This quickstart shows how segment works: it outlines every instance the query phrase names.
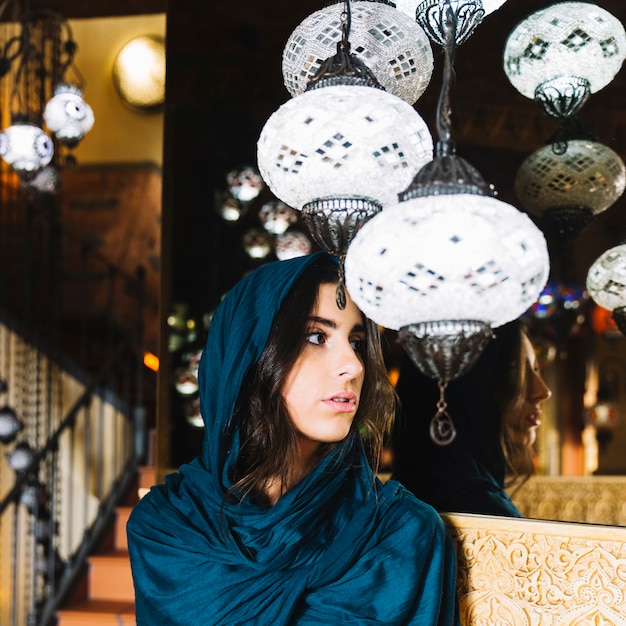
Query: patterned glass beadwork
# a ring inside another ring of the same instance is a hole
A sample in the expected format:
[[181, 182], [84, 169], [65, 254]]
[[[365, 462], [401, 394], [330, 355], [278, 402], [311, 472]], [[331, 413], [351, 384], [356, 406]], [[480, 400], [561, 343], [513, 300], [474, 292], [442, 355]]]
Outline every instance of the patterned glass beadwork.
[[366, 223], [356, 235], [348, 251], [345, 262], [346, 286], [353, 300], [366, 315], [383, 326], [394, 329], [421, 322], [441, 320], [471, 320], [482, 321], [496, 327], [516, 318], [532, 305], [546, 283], [549, 271], [549, 259], [545, 238], [527, 215], [508, 204], [491, 197], [467, 194], [418, 197], [385, 209]]
[[427, 125], [418, 113], [405, 101], [383, 90], [370, 87], [340, 85], [314, 89], [288, 101], [272, 114], [262, 130], [257, 146], [258, 167], [265, 182], [275, 196], [298, 211], [307, 203], [322, 199], [347, 198], [363, 198], [383, 206], [397, 202], [397, 194], [408, 186], [419, 169], [433, 158], [433, 141]]
[[599, 143], [586, 140], [571, 140], [566, 142], [566, 149], [562, 154], [555, 152], [552, 144], [543, 147], [530, 155], [524, 162], [518, 171], [515, 181], [515, 192], [525, 210], [534, 214], [541, 215], [545, 210], [563, 207], [576, 207], [590, 210], [593, 215], [608, 209], [623, 193], [626, 185], [626, 168], [619, 155], [609, 148]]
[[588, 271], [586, 282], [586, 286], [591, 298], [600, 306], [611, 311], [616, 308], [626, 306], [626, 244], [621, 244], [606, 251], [595, 260]]
[[[367, 65], [381, 85], [389, 92], [412, 104], [420, 97], [430, 82], [433, 69], [433, 55], [428, 37], [415, 21], [391, 6], [372, 1], [361, 0], [352, 3], [352, 17], [349, 37], [350, 52]], [[304, 19], [292, 33], [283, 51], [282, 66], [284, 84], [291, 95], [295, 96], [304, 92], [308, 83], [325, 60], [336, 54], [337, 44], [342, 38], [342, 14], [345, 5], [341, 2], [321, 9]]]
[[504, 49], [504, 70], [511, 84], [524, 96], [534, 100], [537, 87], [543, 83], [559, 76], [575, 76], [588, 81], [590, 92], [595, 93], [611, 82], [621, 67], [626, 55], [626, 33], [621, 22], [605, 9], [588, 2], [560, 2], [532, 13], [515, 27], [508, 37]]

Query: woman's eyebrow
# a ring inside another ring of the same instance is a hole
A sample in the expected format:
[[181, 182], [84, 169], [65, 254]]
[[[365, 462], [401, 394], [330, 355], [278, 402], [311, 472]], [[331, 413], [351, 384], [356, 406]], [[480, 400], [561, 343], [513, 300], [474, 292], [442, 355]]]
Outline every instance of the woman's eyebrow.
[[337, 329], [337, 324], [333, 321], [329, 319], [316, 316], [309, 316], [309, 322], [316, 323], [327, 327], [333, 329]]
[[[316, 316], [309, 316], [308, 320], [312, 323], [316, 323], [331, 329], [337, 329], [338, 325], [334, 321], [329, 319]], [[356, 323], [351, 330], [351, 332], [361, 332], [365, 333], [366, 329], [364, 324]]]

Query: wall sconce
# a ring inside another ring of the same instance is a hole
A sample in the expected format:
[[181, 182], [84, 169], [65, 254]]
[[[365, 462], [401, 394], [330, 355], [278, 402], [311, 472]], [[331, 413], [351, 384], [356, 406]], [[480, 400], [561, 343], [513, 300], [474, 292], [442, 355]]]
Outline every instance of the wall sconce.
[[113, 68], [113, 82], [120, 97], [126, 105], [138, 112], [157, 112], [165, 101], [165, 39], [157, 35], [143, 35], [134, 38], [124, 45], [117, 55]]

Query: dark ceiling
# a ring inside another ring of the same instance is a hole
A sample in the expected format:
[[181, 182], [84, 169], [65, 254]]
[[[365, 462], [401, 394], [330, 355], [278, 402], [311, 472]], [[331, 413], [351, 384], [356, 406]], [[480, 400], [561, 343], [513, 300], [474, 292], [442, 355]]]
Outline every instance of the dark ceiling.
[[[7, 9], [7, 13], [15, 18], [15, 13], [20, 11], [20, 7], [28, 7], [33, 11], [44, 10], [57, 12], [69, 19], [92, 18], [162, 13], [166, 11], [167, 0], [32, 0], [23, 2], [14, 1]], [[8, 19], [7, 14], [2, 17]]]

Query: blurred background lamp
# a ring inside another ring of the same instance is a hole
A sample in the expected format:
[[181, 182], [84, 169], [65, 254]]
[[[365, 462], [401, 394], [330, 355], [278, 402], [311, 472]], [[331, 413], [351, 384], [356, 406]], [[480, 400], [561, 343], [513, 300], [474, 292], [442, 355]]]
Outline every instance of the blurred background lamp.
[[113, 82], [121, 98], [127, 105], [136, 110], [145, 112], [156, 111], [163, 105], [165, 98], [165, 43], [164, 38], [156, 35], [142, 35], [131, 40], [120, 50], [114, 62], [113, 73]]
[[10, 165], [20, 177], [32, 178], [39, 169], [47, 165], [51, 160], [54, 153], [54, 147], [51, 138], [39, 127], [33, 124], [17, 122], [11, 125], [0, 135], [0, 155], [4, 161]]
[[53, 97], [46, 104], [43, 114], [44, 120], [48, 128], [60, 142], [70, 147], [74, 147], [93, 126], [94, 122], [93, 110], [83, 99], [82, 89], [78, 86], [64, 83], [56, 86]]
[[626, 335], [626, 244], [619, 244], [600, 255], [592, 264], [587, 275], [586, 286], [590, 296], [596, 304], [612, 312], [613, 319], [622, 333]]

